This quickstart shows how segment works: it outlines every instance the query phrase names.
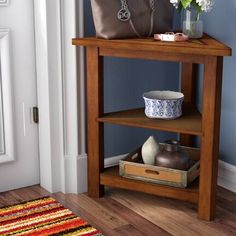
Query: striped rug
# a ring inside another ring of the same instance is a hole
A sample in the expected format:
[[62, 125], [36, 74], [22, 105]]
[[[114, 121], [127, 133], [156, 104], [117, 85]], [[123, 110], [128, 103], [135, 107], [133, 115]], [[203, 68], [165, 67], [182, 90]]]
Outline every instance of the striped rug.
[[50, 197], [46, 197], [6, 207], [0, 209], [0, 235], [3, 236], [14, 235], [21, 236], [19, 235], [30, 236], [64, 235], [103, 236], [100, 232], [59, 203], [54, 199]]

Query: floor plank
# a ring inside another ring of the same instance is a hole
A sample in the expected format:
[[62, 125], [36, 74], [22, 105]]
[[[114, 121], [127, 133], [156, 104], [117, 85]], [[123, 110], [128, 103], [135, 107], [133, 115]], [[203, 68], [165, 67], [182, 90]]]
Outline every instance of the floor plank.
[[142, 236], [144, 235], [143, 232], [140, 231], [132, 225], [128, 224], [129, 225], [122, 226], [118, 228], [115, 229], [115, 231], [121, 235], [137, 236]]
[[155, 197], [150, 195], [146, 195], [139, 193], [133, 195], [124, 190], [120, 190], [113, 193], [112, 197], [123, 205], [131, 209], [145, 218], [151, 222], [156, 224], [168, 232], [173, 235], [188, 236], [202, 235], [203, 236], [207, 235], [211, 236], [216, 235], [226, 235], [222, 226], [218, 229], [214, 228], [216, 223], [212, 222], [207, 222], [197, 219], [197, 214], [194, 207], [189, 204], [185, 205], [185, 203], [177, 201]]
[[26, 188], [0, 193], [0, 207], [5, 206], [46, 196], [52, 196], [75, 213], [108, 236], [142, 236], [167, 236], [171, 235], [180, 236], [196, 236], [194, 235], [211, 236], [236, 235], [236, 194], [219, 187], [217, 202], [217, 209], [216, 218], [213, 222], [208, 222], [197, 219], [196, 207], [194, 204], [162, 198], [146, 194], [123, 190], [107, 188], [105, 197], [98, 199], [91, 199], [85, 194], [67, 194], [59, 193], [51, 194], [39, 186], [32, 186]]
[[109, 197], [106, 197], [104, 198], [96, 200], [105, 206], [111, 211], [117, 214], [118, 214], [126, 220], [140, 231], [144, 234], [143, 235], [147, 234], [148, 235], [152, 235], [153, 233], [154, 232], [158, 234], [160, 236], [166, 236], [171, 235], [158, 226], [149, 221], [123, 205], [113, 199]]

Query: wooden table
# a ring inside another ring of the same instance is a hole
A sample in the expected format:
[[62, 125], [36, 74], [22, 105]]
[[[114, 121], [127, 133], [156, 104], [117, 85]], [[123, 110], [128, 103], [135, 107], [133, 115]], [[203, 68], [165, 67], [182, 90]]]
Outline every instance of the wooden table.
[[[92, 197], [101, 197], [104, 193], [104, 185], [144, 192], [166, 197], [198, 203], [198, 217], [205, 220], [210, 220], [214, 219], [216, 192], [219, 149], [220, 115], [221, 111], [221, 96], [223, 56], [231, 56], [231, 49], [220, 42], [206, 35], [201, 39], [197, 39], [186, 42], [159, 42], [149, 39], [106, 40], [94, 38], [83, 38], [73, 39], [73, 44], [79, 46], [86, 46], [87, 62], [87, 104], [88, 126], [88, 194]], [[118, 167], [104, 169], [104, 155], [103, 151], [104, 147], [103, 128], [103, 123], [110, 123], [122, 125], [146, 128], [179, 133], [181, 136], [181, 144], [188, 146], [193, 146], [193, 136], [196, 135], [201, 138], [201, 146], [199, 154], [200, 160], [200, 174], [199, 183], [195, 183], [185, 189], [178, 188], [161, 185], [123, 178], [119, 176]], [[103, 109], [103, 58], [106, 56], [128, 58], [139, 58], [151, 60], [172, 61], [181, 62], [182, 66], [182, 91], [185, 96], [185, 102], [187, 105], [181, 118], [171, 121], [152, 119], [147, 118], [141, 110], [133, 110], [104, 114]], [[197, 64], [204, 64], [203, 96], [202, 113], [201, 115], [196, 108], [196, 68]]]

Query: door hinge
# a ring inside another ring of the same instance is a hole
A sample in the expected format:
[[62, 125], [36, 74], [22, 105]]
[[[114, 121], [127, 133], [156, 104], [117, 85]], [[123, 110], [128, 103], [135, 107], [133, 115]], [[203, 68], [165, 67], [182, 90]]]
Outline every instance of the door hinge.
[[33, 107], [33, 119], [34, 123], [39, 123], [39, 111], [38, 107], [34, 106], [36, 107]]

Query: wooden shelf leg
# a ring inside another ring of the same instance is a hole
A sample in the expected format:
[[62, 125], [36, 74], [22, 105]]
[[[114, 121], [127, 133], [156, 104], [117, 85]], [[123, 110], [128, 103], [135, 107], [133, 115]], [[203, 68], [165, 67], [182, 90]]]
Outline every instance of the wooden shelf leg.
[[203, 106], [202, 119], [203, 135], [201, 141], [201, 149], [200, 172], [199, 201], [198, 214], [199, 218], [206, 220], [213, 220], [215, 214], [216, 196], [217, 177], [218, 167], [219, 145], [220, 122], [221, 102], [222, 73], [223, 63], [223, 57], [206, 56], [204, 66], [204, 73], [203, 96]]
[[[195, 106], [196, 102], [196, 80], [197, 64], [189, 63], [182, 63], [181, 72], [181, 78], [182, 76], [181, 83], [181, 89], [185, 97], [184, 100], [184, 102], [194, 104]], [[180, 138], [181, 145], [186, 146], [193, 147], [194, 145], [194, 136], [192, 135], [182, 134], [181, 133]]]
[[88, 195], [91, 197], [99, 197], [103, 196], [104, 192], [104, 186], [100, 185], [100, 172], [102, 172], [104, 167], [104, 154], [103, 127], [102, 123], [97, 122], [97, 118], [103, 115], [103, 57], [99, 56], [99, 50], [97, 47], [89, 46], [86, 51], [87, 59], [87, 105], [88, 127], [88, 137], [87, 135], [88, 143]]

